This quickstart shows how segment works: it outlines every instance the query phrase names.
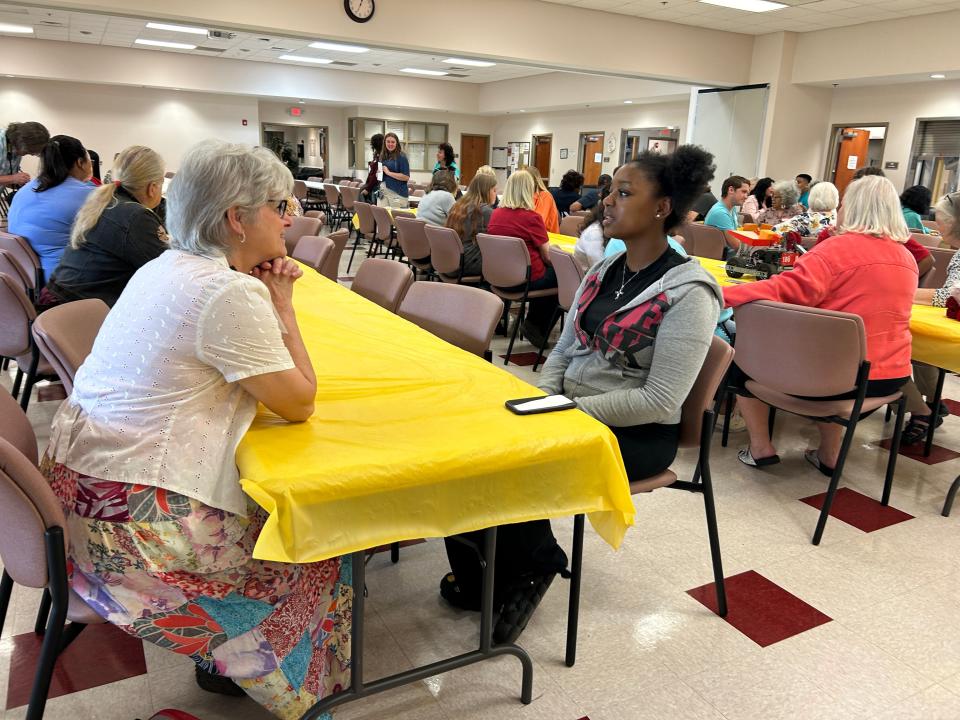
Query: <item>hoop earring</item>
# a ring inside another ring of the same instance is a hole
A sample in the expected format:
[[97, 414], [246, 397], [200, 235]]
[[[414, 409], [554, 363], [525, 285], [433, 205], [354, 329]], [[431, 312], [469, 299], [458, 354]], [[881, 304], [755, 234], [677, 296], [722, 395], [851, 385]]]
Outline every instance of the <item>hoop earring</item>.
[[240, 244], [245, 243], [246, 239], [245, 233], [241, 232], [240, 235]]

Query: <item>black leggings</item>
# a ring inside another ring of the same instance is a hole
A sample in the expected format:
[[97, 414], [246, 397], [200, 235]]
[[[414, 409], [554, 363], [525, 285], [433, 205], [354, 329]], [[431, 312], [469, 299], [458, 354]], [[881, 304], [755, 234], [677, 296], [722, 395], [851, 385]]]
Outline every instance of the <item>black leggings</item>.
[[668, 469], [675, 458], [678, 448], [680, 428], [679, 424], [651, 424], [637, 426], [609, 428], [617, 438], [629, 482], [636, 481], [654, 476]]

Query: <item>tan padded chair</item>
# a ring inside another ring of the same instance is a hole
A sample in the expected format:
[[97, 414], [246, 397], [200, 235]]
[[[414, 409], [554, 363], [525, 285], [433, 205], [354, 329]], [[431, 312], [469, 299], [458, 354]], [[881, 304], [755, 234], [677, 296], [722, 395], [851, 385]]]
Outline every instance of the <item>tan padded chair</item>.
[[426, 194], [425, 190], [421, 189], [414, 189], [410, 194], [410, 196], [415, 197], [421, 198], [425, 196]]
[[584, 271], [571, 253], [566, 252], [558, 247], [551, 245], [547, 250], [557, 276], [558, 286], [558, 303], [552, 317], [543, 343], [538, 350], [538, 355], [532, 370], [536, 372], [543, 357], [547, 342], [554, 326], [563, 313], [569, 312], [577, 292], [584, 277]]
[[291, 255], [294, 259], [307, 265], [320, 272], [334, 248], [334, 242], [325, 236], [303, 236], [298, 242], [296, 247]]
[[308, 189], [303, 180], [294, 180], [293, 195], [302, 204], [306, 199], [308, 195]]
[[343, 218], [343, 209], [341, 195], [341, 187], [332, 183], [323, 183], [324, 192], [327, 200], [328, 217], [328, 221], [331, 227], [336, 223], [342, 223], [345, 218]]
[[299, 241], [304, 236], [315, 236], [319, 235], [321, 227], [320, 219], [304, 217], [292, 217], [290, 226], [285, 228], [283, 232], [283, 236], [286, 248], [287, 254], [291, 256]]
[[958, 251], [952, 248], [927, 247], [935, 259], [933, 268], [924, 275], [924, 280], [920, 286], [929, 289], [941, 289], [947, 280], [949, 264], [953, 257]]
[[0, 249], [7, 250], [21, 267], [24, 276], [28, 278], [28, 294], [35, 300], [41, 288], [45, 285], [41, 263], [38, 256], [25, 238], [5, 232], [0, 232]]
[[360, 227], [356, 230], [357, 234], [352, 249], [347, 271], [349, 273], [357, 249], [361, 241], [367, 239], [369, 244], [367, 253], [369, 257], [375, 241], [376, 227], [376, 221], [372, 211], [373, 205], [358, 200], [355, 204], [356, 213]]
[[329, 254], [325, 263], [320, 269], [320, 273], [334, 282], [337, 282], [339, 278], [339, 268], [342, 256], [349, 237], [349, 231], [346, 229], [342, 229], [332, 233], [328, 237], [334, 244], [333, 249]]
[[400, 209], [393, 209], [391, 212], [395, 227], [396, 225], [396, 218], [402, 218], [417, 219], [417, 215], [415, 213], [408, 210]]
[[579, 237], [582, 230], [585, 219], [584, 217], [570, 214], [565, 217], [560, 221], [559, 230], [559, 234], [575, 237]]
[[720, 229], [698, 223], [683, 223], [677, 232], [685, 238], [686, 243], [685, 248], [689, 254], [700, 257], [722, 260], [727, 243], [725, 233]]
[[[697, 449], [698, 460], [692, 481], [682, 481], [669, 469], [653, 477], [630, 481], [631, 494], [650, 492], [658, 488], [669, 487], [702, 494], [710, 547], [718, 614], [724, 618], [728, 612], [710, 465], [710, 451], [716, 415], [719, 403], [716, 399], [718, 390], [733, 360], [734, 349], [718, 337], [713, 337], [705, 361], [681, 409], [679, 448]], [[584, 515], [580, 514], [574, 517], [573, 548], [571, 554], [571, 583], [568, 610], [566, 665], [571, 667], [575, 664], [583, 549]]]
[[355, 204], [359, 199], [360, 189], [353, 186], [345, 186], [340, 189], [341, 193], [341, 201], [343, 209], [343, 213], [339, 221], [342, 225], [343, 221], [351, 222], [355, 211]]
[[424, 229], [427, 222], [410, 217], [402, 217], [396, 212], [393, 218], [396, 228], [398, 242], [411, 267], [423, 273], [428, 277], [434, 273], [430, 260], [431, 248]]
[[[778, 409], [822, 422], [833, 422], [846, 428], [837, 464], [833, 472], [812, 542], [819, 545], [858, 422], [863, 415], [889, 404], [896, 404], [898, 409], [881, 502], [888, 505], [894, 475], [902, 430], [905, 402], [901, 392], [882, 397], [865, 397], [870, 365], [866, 358], [866, 344], [863, 320], [854, 314], [769, 301], [756, 301], [736, 308], [737, 336], [737, 364], [747, 377], [746, 390], [770, 406], [773, 413]], [[850, 392], [857, 393], [854, 399], [836, 400], [829, 397]]]
[[920, 244], [928, 248], [935, 248], [939, 247], [943, 238], [938, 235], [926, 234], [918, 232], [911, 232], [911, 235], [914, 240]]
[[513, 346], [529, 300], [537, 298], [556, 296], [558, 292], [557, 288], [550, 288], [539, 290], [530, 290], [531, 260], [525, 241], [519, 238], [479, 233], [477, 239], [481, 252], [483, 277], [490, 285], [493, 292], [504, 300], [506, 306], [505, 318], [509, 319], [509, 310], [512, 302], [520, 301], [520, 308], [511, 333], [507, 352], [503, 364], [508, 365], [512, 352]]
[[451, 228], [432, 225], [426, 225], [424, 231], [429, 244], [431, 263], [439, 278], [446, 283], [477, 285], [483, 281], [482, 275], [464, 275], [464, 248], [458, 233]]
[[466, 286], [432, 282], [415, 282], [410, 288], [400, 305], [398, 314], [444, 340], [466, 351], [489, 359], [489, 348], [492, 337], [503, 310], [503, 302], [493, 294], [479, 289]]
[[0, 273], [5, 273], [13, 279], [19, 281], [25, 293], [29, 296], [32, 289], [35, 278], [28, 276], [21, 265], [16, 259], [13, 254], [6, 250], [0, 249]]
[[371, 205], [370, 208], [374, 218], [376, 226], [376, 230], [373, 239], [373, 246], [371, 256], [375, 257], [382, 250], [384, 257], [388, 257], [392, 253], [396, 254], [399, 249], [399, 245], [396, 242], [392, 215], [386, 207]]
[[352, 291], [390, 311], [395, 313], [414, 280], [413, 273], [410, 268], [399, 262], [381, 258], [368, 258], [361, 264], [351, 286]]
[[[43, 642], [33, 681], [26, 718], [42, 718], [57, 657], [79, 634], [87, 624], [101, 624], [105, 622], [71, 590], [68, 580], [66, 554], [68, 542], [65, 517], [60, 502], [32, 460], [21, 453], [13, 444], [0, 436], [0, 555], [4, 568], [0, 582], [0, 630], [5, 622], [14, 583], [26, 587], [44, 589], [50, 604], [42, 603], [36, 631], [43, 634]], [[7, 395], [0, 402], [3, 414], [19, 411]]]
[[56, 379], [56, 373], [53, 367], [43, 358], [32, 338], [30, 328], [37, 316], [36, 311], [31, 301], [24, 291], [20, 280], [12, 278], [4, 273], [0, 273], [0, 357], [13, 358], [17, 363], [17, 371], [12, 391], [13, 397], [20, 396], [21, 387], [23, 383], [23, 394], [21, 398], [21, 406], [25, 411], [28, 407], [34, 385], [40, 379]]
[[33, 338], [43, 356], [51, 365], [61, 380], [68, 395], [72, 392], [75, 375], [92, 350], [97, 335], [111, 308], [99, 299], [85, 299], [60, 305], [45, 310], [35, 319], [32, 329]]

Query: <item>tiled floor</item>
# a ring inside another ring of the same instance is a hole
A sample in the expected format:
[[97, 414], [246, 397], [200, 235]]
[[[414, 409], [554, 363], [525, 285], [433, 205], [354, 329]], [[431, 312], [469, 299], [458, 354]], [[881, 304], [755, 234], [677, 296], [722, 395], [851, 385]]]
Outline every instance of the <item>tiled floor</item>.
[[[952, 519], [939, 516], [945, 492], [960, 469], [956, 455], [931, 465], [904, 455], [899, 458], [891, 506], [901, 513], [877, 513], [887, 454], [877, 443], [892, 432], [879, 412], [862, 424], [845, 470], [844, 491], [819, 547], [810, 544], [826, 479], [804, 461], [801, 453], [815, 434], [811, 423], [783, 417], [775, 438], [784, 463], [764, 471], [748, 469], [736, 461], [735, 448], [746, 436], [732, 435], [730, 448], [713, 447], [713, 473], [725, 574], [730, 580], [731, 622], [719, 618], [688, 592], [713, 582], [701, 497], [669, 489], [635, 497], [638, 521], [618, 553], [587, 529], [577, 665], [570, 669], [563, 665], [567, 584], [558, 578], [520, 640], [534, 659], [534, 703], [524, 707], [519, 701], [519, 663], [509, 658], [443, 675], [342, 708], [335, 716], [342, 720], [581, 720], [816, 720], [960, 720], [960, 508]], [[472, 647], [478, 632], [476, 616], [446, 607], [436, 590], [446, 566], [442, 543], [432, 540], [402, 549], [400, 564], [391, 565], [388, 552], [375, 555], [368, 567], [367, 678], [377, 677]], [[133, 720], [166, 707], [178, 707], [207, 720], [268, 718], [251, 700], [208, 695], [196, 687], [190, 661], [146, 645], [146, 673], [50, 700], [46, 717], [53, 719], [95, 718]], [[17, 588], [0, 643], [0, 694], [7, 699], [17, 635], [31, 633], [39, 594]], [[960, 417], [949, 417], [937, 434], [938, 446], [960, 451]], [[33, 403], [30, 416], [43, 442], [56, 401]], [[791, 629], [775, 638], [756, 629], [772, 617]], [[568, 518], [553, 523], [558, 539], [568, 548], [573, 524]], [[681, 478], [693, 472], [692, 457], [682, 453], [674, 465]], [[104, 647], [75, 673], [107, 661], [113, 647]], [[960, 381], [948, 375], [945, 396], [960, 399]], [[530, 367], [510, 366], [507, 370], [536, 384]], [[23, 718], [24, 707], [6, 710], [4, 718]], [[506, 341], [495, 338], [494, 356], [505, 353]], [[531, 352], [530, 345], [518, 342], [516, 352]]]

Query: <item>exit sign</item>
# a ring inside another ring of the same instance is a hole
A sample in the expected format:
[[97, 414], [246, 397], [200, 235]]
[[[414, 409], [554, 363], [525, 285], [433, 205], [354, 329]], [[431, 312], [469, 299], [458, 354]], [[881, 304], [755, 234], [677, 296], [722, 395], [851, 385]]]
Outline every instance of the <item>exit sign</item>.
[[289, 108], [289, 114], [294, 117], [301, 117], [303, 114], [303, 109], [300, 107], [294, 106]]

